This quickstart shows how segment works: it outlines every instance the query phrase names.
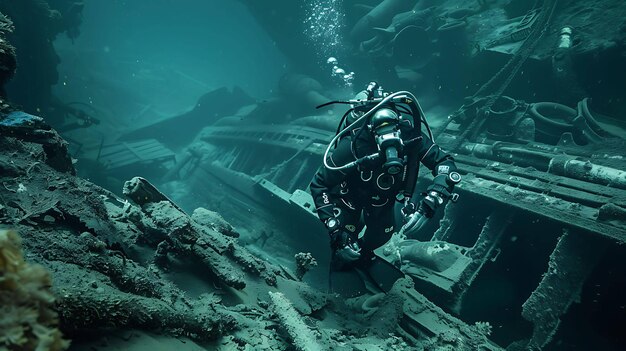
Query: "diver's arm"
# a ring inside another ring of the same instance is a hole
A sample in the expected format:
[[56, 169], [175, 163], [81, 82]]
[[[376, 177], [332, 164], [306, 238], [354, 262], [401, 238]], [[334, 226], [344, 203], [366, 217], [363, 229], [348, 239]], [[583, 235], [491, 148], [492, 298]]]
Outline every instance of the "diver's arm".
[[336, 207], [337, 200], [335, 196], [331, 194], [331, 189], [341, 183], [346, 176], [339, 171], [331, 171], [322, 165], [315, 175], [310, 185], [310, 191], [313, 198], [319, 219], [325, 223], [329, 218], [334, 217], [333, 209]]
[[[338, 198], [332, 193], [332, 189], [337, 186], [346, 179], [348, 171], [336, 170], [331, 170], [322, 165], [315, 175], [310, 185], [310, 191], [314, 201], [317, 210], [318, 216], [322, 222], [326, 223], [328, 219], [335, 216], [333, 209], [337, 206]], [[351, 151], [349, 139], [342, 139], [339, 143], [336, 149], [329, 155], [328, 164], [335, 167], [340, 166], [354, 160]]]
[[454, 187], [460, 180], [460, 175], [456, 172], [457, 170], [453, 157], [448, 153], [443, 150], [429, 138], [424, 134], [422, 134], [423, 140], [420, 162], [430, 169], [434, 177], [432, 184], [427, 188], [426, 195], [420, 206], [427, 217], [431, 217], [438, 206], [442, 204], [444, 200], [450, 198], [453, 193]]
[[422, 132], [422, 138], [423, 142], [418, 153], [419, 157], [419, 161], [431, 170], [434, 176], [432, 184], [428, 187], [426, 192], [418, 205], [414, 204], [409, 197], [405, 197], [405, 204], [402, 212], [405, 218], [405, 224], [402, 229], [403, 233], [409, 237], [421, 229], [426, 221], [433, 216], [438, 207], [442, 205], [447, 198], [453, 197], [453, 191], [455, 184], [460, 181], [460, 176], [456, 171], [456, 166], [451, 155], [444, 151]]
[[410, 199], [414, 191], [418, 176], [419, 163], [422, 163], [431, 170], [434, 176], [441, 174], [447, 174], [456, 170], [456, 166], [451, 155], [442, 150], [438, 145], [434, 144], [430, 138], [425, 133], [421, 133], [421, 142], [413, 147], [409, 151], [407, 155], [408, 160], [407, 169], [406, 186], [402, 194], [405, 199]]
[[[340, 220], [334, 210], [340, 200], [334, 191], [338, 186], [347, 179], [348, 174], [342, 170], [331, 170], [322, 165], [314, 177], [310, 185], [310, 189], [317, 211], [318, 216], [325, 225], [328, 230], [333, 257], [341, 262], [351, 262], [357, 260], [360, 256], [360, 249], [356, 239], [356, 235], [342, 230]], [[338, 167], [354, 160], [349, 143], [347, 145], [344, 139], [329, 157], [328, 164], [333, 167]]]
[[432, 171], [433, 176], [437, 177], [439, 175], [452, 173], [457, 169], [452, 156], [443, 150], [429, 138], [426, 134], [422, 133], [422, 139], [423, 141], [420, 153], [420, 162], [422, 163]]

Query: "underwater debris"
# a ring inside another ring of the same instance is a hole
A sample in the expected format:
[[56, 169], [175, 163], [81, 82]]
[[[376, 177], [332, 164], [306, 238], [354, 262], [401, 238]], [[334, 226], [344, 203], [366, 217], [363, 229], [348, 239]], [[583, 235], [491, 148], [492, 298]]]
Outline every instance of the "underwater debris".
[[487, 336], [491, 335], [493, 330], [493, 327], [489, 322], [485, 321], [478, 321], [474, 323], [474, 327], [475, 327], [483, 334]]
[[[55, 280], [52, 290], [57, 297], [60, 326], [64, 333], [72, 338], [89, 331], [134, 329], [157, 330], [162, 334], [184, 335], [203, 340], [214, 339], [235, 326], [234, 318], [226, 313], [223, 306], [189, 298], [154, 266], [144, 266], [136, 250], [140, 244], [146, 246], [149, 241], [140, 241], [138, 234], [150, 229], [151, 220], [139, 208], [118, 198], [113, 194], [86, 181], [54, 169], [41, 161], [42, 154], [40, 145], [2, 136], [0, 140], [3, 149], [12, 152], [0, 154], [0, 165], [6, 165], [12, 172], [0, 172], [0, 182], [16, 187], [22, 183], [28, 192], [13, 191], [7, 186], [0, 187], [0, 223], [17, 228], [24, 237], [24, 249], [28, 256], [48, 269]], [[262, 262], [250, 257], [250, 253], [234, 250], [233, 256], [243, 265], [261, 270]], [[12, 261], [20, 262], [21, 256], [3, 246], [2, 267], [11, 262], [4, 257], [10, 257]], [[21, 316], [16, 309], [0, 316]], [[43, 298], [53, 297], [42, 290], [37, 293]], [[41, 284], [49, 286], [49, 276]], [[194, 222], [189, 217], [185, 217], [188, 223]], [[155, 229], [151, 234], [159, 234]], [[2, 302], [1, 306], [11, 306]], [[25, 298], [30, 295], [23, 292]], [[30, 272], [37, 272], [33, 267]]]
[[273, 310], [278, 316], [282, 327], [289, 335], [294, 344], [295, 348], [302, 351], [321, 351], [326, 349], [318, 342], [314, 333], [302, 319], [302, 317], [293, 307], [287, 298], [281, 292], [269, 292], [269, 295], [272, 301], [273, 306]]
[[522, 306], [522, 316], [527, 320], [533, 323], [533, 333], [526, 347], [530, 349], [543, 349], [550, 343], [559, 327], [562, 317], [568, 310], [570, 305], [581, 300], [580, 295], [585, 281], [606, 251], [607, 243], [589, 238], [578, 232], [571, 232], [566, 230], [559, 239], [557, 244], [549, 259], [547, 271], [536, 289]]
[[238, 238], [240, 235], [233, 226], [224, 219], [219, 213], [201, 207], [195, 209], [192, 214], [191, 217], [195, 222], [213, 229], [215, 231], [233, 238]]
[[[243, 271], [250, 272], [262, 278], [270, 285], [276, 285], [276, 276], [280, 270], [257, 258], [234, 241], [232, 235], [225, 235], [195, 221], [145, 179], [137, 177], [125, 183], [124, 191], [127, 196], [142, 205], [142, 210], [149, 221], [142, 221], [143, 216], [128, 218], [141, 226], [150, 225], [151, 237], [142, 238], [147, 242], [156, 242], [154, 233], [161, 233], [155, 237], [160, 239], [159, 243], [163, 240], [167, 240], [167, 252], [175, 255], [186, 261], [197, 261], [204, 265], [224, 283], [237, 289], [243, 289], [246, 285]], [[161, 250], [160, 255], [164, 254]], [[236, 266], [240, 265], [241, 269]]]
[[[570, 330], [582, 325], [565, 320], [579, 309], [598, 306], [613, 312], [621, 307], [598, 293], [590, 304], [579, 288], [623, 276], [623, 268], [605, 269], [610, 256], [620, 257], [623, 247], [595, 262], [597, 247], [585, 243], [613, 239], [624, 242], [626, 211], [622, 146], [600, 131], [585, 111], [585, 101], [577, 109], [562, 108], [566, 102], [528, 103], [501, 95], [506, 86], [499, 83], [514, 75], [502, 74], [490, 95], [467, 108], [464, 118], [452, 119], [437, 140], [454, 152], [466, 175], [466, 185], [459, 187], [464, 205], [446, 208], [442, 225], [431, 239], [431, 226], [418, 233], [420, 245], [407, 241], [389, 249], [399, 262], [408, 261], [418, 268], [397, 295], [369, 294], [356, 307], [360, 309], [360, 320], [346, 312], [337, 300], [298, 280], [281, 263], [291, 265], [295, 256], [299, 278], [319, 285], [324, 269], [306, 270], [317, 260], [325, 268], [327, 236], [317, 236], [315, 226], [305, 219], [312, 212], [301, 183], [310, 180], [310, 168], [318, 166], [320, 146], [335, 131], [336, 118], [298, 114], [340, 92], [328, 88], [328, 70], [315, 77], [311, 56], [302, 49], [298, 57], [288, 56], [302, 47], [279, 41], [281, 34], [304, 43], [296, 31], [283, 25], [275, 42], [304, 74], [283, 79], [283, 100], [269, 103], [222, 93], [201, 99], [193, 112], [137, 130], [137, 135], [159, 134], [178, 150], [220, 116], [219, 126], [205, 130], [184, 162], [179, 157], [175, 171], [167, 173], [179, 181], [164, 193], [140, 179], [130, 183], [127, 194], [135, 204], [117, 197], [81, 179], [51, 168], [41, 146], [29, 139], [0, 136], [0, 222], [17, 227], [24, 238], [26, 256], [53, 271], [62, 309], [61, 326], [74, 337], [148, 328], [159, 335], [189, 335], [194, 339], [222, 344], [218, 349], [288, 350], [294, 348], [293, 336], [269, 308], [277, 308], [276, 299], [268, 291], [281, 291], [283, 305], [290, 305], [318, 346], [330, 345], [333, 350], [502, 350], [486, 337], [503, 346], [520, 338], [533, 338], [532, 346], [565, 343]], [[488, 43], [491, 37], [474, 33], [477, 27], [493, 29], [487, 22], [499, 23], [498, 17], [475, 12], [458, 4], [458, 1], [403, 1], [402, 5], [418, 3], [410, 12], [394, 10], [376, 27], [370, 22], [363, 37], [372, 50], [358, 51], [360, 42], [344, 43], [353, 53], [331, 52], [341, 58], [327, 61], [337, 75], [335, 78], [350, 78], [348, 66], [361, 74], [376, 72], [397, 88], [409, 80], [416, 89], [434, 90], [433, 75], [445, 82], [448, 78], [467, 91], [476, 87], [475, 81], [464, 82], [464, 72], [482, 79], [489, 71], [485, 69], [485, 54], [492, 58], [488, 65], [506, 57], [489, 49], [470, 57], [470, 44]], [[622, 43], [609, 33], [603, 40], [592, 40], [598, 17], [613, 25], [610, 17], [588, 10], [595, 2], [558, 7], [590, 22], [565, 23], [575, 30], [568, 36], [575, 59], [594, 42], [611, 49]], [[254, 5], [281, 27], [286, 19], [300, 25], [297, 17], [303, 2], [241, 0]], [[545, 68], [545, 46], [553, 49], [554, 39], [538, 43], [520, 74], [532, 81], [537, 72], [535, 65]], [[252, 229], [241, 229], [245, 240], [237, 241], [239, 225], [223, 209], [232, 204]], [[485, 291], [496, 291], [500, 298], [530, 297], [519, 314], [523, 299], [511, 301], [505, 306], [484, 298]], [[511, 85], [518, 99], [544, 98], [541, 91], [519, 92], [524, 80], [518, 79]], [[358, 5], [365, 13], [348, 13], [347, 22], [358, 22], [376, 9], [374, 6]], [[553, 227], [576, 226], [572, 234], [587, 238], [559, 238]], [[523, 0], [478, 1], [489, 10]], [[440, 86], [436, 99], [461, 91]], [[325, 1], [354, 9], [354, 1]], [[10, 114], [6, 100], [0, 100], [0, 111]], [[563, 20], [555, 16], [553, 28], [562, 28]], [[467, 325], [462, 320], [490, 320]], [[546, 38], [555, 38], [554, 29], [546, 31]], [[280, 221], [295, 223], [296, 232]], [[416, 75], [400, 77], [401, 69]], [[590, 251], [578, 256], [577, 246]], [[580, 298], [580, 306], [565, 303]], [[401, 1], [378, 1], [383, 6]], [[518, 342], [523, 350], [530, 339]], [[268, 125], [253, 125], [253, 122], [268, 122]]]
[[40, 117], [21, 111], [11, 111], [7, 113], [0, 112], [0, 133], [4, 135], [9, 135], [24, 141], [40, 144], [44, 155], [43, 161], [55, 169], [62, 172], [66, 172], [70, 174], [75, 174], [75, 169], [68, 150], [68, 142], [66, 141]]
[[[72, 335], [76, 335], [86, 331], [134, 329], [153, 330], [176, 335], [186, 335], [198, 340], [213, 340], [232, 328], [233, 322], [217, 304], [211, 305], [200, 305], [201, 301], [187, 301], [181, 292], [174, 289], [170, 290], [173, 295], [161, 298], [150, 298], [120, 291], [108, 285], [101, 276], [86, 269], [66, 265], [52, 261], [49, 265], [53, 268], [55, 279], [63, 283], [64, 287], [58, 291], [60, 298], [58, 305], [64, 329]], [[76, 281], [76, 276], [83, 278], [83, 283], [71, 286], [67, 284]], [[90, 281], [98, 283], [86, 283]]]

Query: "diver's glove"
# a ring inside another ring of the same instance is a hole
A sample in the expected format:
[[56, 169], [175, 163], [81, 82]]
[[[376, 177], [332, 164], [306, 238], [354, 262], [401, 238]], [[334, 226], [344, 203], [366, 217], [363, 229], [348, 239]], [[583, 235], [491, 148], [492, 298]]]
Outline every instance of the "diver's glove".
[[433, 217], [436, 211], [444, 202], [446, 195], [442, 193], [438, 192], [434, 190], [431, 190], [426, 193], [424, 197], [421, 201], [417, 211], [422, 214], [429, 219]]
[[449, 198], [455, 203], [458, 198], [458, 194], [453, 193], [454, 186], [461, 181], [461, 177], [459, 173], [454, 171], [447, 174], [440, 174], [434, 177], [432, 184], [428, 187], [424, 197], [421, 202], [418, 211], [422, 213], [428, 218], [432, 218], [438, 208]]
[[358, 244], [356, 237], [352, 234], [342, 230], [339, 219], [335, 217], [331, 217], [325, 221], [325, 223], [329, 232], [330, 240], [330, 245], [334, 255], [336, 258], [345, 263], [353, 262], [359, 259], [361, 254], [360, 253], [361, 249]]
[[438, 207], [439, 207], [443, 204], [445, 199], [450, 196], [450, 192], [446, 189], [442, 188], [435, 181], [428, 189], [418, 206], [411, 202], [407, 199], [403, 208], [402, 211], [405, 223], [401, 230], [403, 234], [410, 237], [422, 228], [428, 220], [433, 217]]
[[417, 209], [416, 205], [412, 202], [411, 202], [409, 197], [405, 197], [405, 200], [403, 208], [402, 207], [401, 212], [406, 222], [407, 217], [408, 217], [414, 213]]
[[426, 217], [423, 212], [422, 204], [418, 207], [412, 202], [407, 198], [403, 207], [401, 211], [403, 215], [404, 221], [405, 223], [401, 229], [401, 233], [407, 236], [410, 236], [419, 230], [425, 224], [429, 217]]
[[452, 193], [454, 186], [460, 182], [461, 176], [456, 171], [449, 174], [441, 174], [435, 177], [432, 184], [428, 188], [416, 211], [414, 205], [407, 199], [404, 207], [402, 211], [405, 219], [405, 224], [401, 230], [405, 235], [409, 236], [420, 230], [428, 219], [432, 218], [439, 207], [450, 197], [453, 202], [458, 198], [457, 194]]
[[416, 211], [414, 203], [407, 202], [402, 210], [405, 223], [401, 230], [403, 234], [409, 237], [421, 229], [424, 225], [434, 214], [438, 206], [442, 204], [444, 200], [437, 192], [431, 190], [421, 201]]
[[344, 231], [339, 230], [331, 234], [331, 247], [333, 251], [336, 258], [345, 263], [353, 262], [359, 259], [361, 255], [361, 249], [356, 241], [351, 234]]

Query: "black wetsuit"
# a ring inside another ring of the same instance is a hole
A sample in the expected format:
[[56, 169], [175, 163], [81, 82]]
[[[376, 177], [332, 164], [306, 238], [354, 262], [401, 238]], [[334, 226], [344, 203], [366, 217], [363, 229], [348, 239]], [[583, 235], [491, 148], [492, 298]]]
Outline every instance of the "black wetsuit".
[[[405, 120], [401, 125], [401, 137], [406, 145], [399, 156], [405, 160], [403, 172], [393, 176], [385, 173], [382, 168], [384, 162], [383, 158], [345, 171], [332, 171], [323, 166], [319, 169], [310, 185], [310, 189], [320, 220], [325, 223], [327, 219], [334, 217], [338, 219], [342, 230], [357, 235], [366, 226], [367, 228], [362, 239], [358, 242], [367, 255], [388, 241], [395, 230], [394, 206], [398, 193], [410, 197], [414, 190], [417, 179], [420, 161], [433, 171], [433, 175], [451, 172], [456, 169], [453, 158], [432, 142], [430, 138], [413, 127], [412, 121]], [[366, 129], [355, 128], [350, 135], [341, 139], [328, 159], [329, 166], [344, 165], [357, 159], [377, 152], [377, 146], [371, 132]]]

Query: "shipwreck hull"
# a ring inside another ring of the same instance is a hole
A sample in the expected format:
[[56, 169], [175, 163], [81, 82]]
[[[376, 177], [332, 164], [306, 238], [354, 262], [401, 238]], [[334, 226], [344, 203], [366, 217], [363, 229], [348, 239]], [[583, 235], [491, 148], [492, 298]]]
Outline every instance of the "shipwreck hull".
[[[442, 265], [430, 265], [437, 257], [426, 258], [426, 264], [403, 263], [404, 271], [412, 276], [417, 290], [450, 314], [467, 322], [490, 321], [494, 327], [493, 340], [499, 344], [544, 349], [566, 341], [582, 325], [577, 315], [587, 310], [599, 324], [597, 334], [618, 345], [621, 337], [601, 329], [601, 313], [588, 311], [619, 309], [619, 302], [611, 295], [589, 300], [590, 283], [610, 290], [620, 284], [609, 277], [626, 273], [623, 268], [616, 267], [607, 252], [624, 252], [623, 246], [614, 245], [626, 241], [626, 217], [622, 215], [625, 208], [626, 191], [619, 182], [577, 171], [563, 173], [564, 156], [568, 160], [581, 160], [584, 155], [603, 154], [606, 162], [593, 158], [599, 167], [610, 168], [620, 177], [619, 155], [597, 147], [593, 148], [576, 145], [511, 142], [484, 137], [472, 140], [458, 131], [464, 129], [451, 123], [437, 136], [438, 143], [445, 149], [453, 151], [464, 180], [456, 189], [462, 198], [458, 203], [448, 206], [415, 237], [426, 247], [446, 243], [455, 249]], [[200, 198], [215, 196], [216, 187], [235, 198], [236, 207], [220, 210], [226, 218], [252, 231], [259, 230], [259, 223], [249, 223], [246, 215], [252, 213], [268, 221], [262, 225], [273, 229], [272, 239], [264, 242], [283, 242], [295, 252], [312, 252], [323, 269], [312, 270], [309, 278], [314, 285], [324, 287], [329, 256], [325, 231], [317, 219], [307, 187], [320, 164], [325, 146], [333, 134], [327, 131], [286, 125], [279, 126], [235, 125], [206, 128], [197, 139], [198, 143], [209, 145], [215, 152], [187, 176]], [[417, 192], [423, 191], [431, 180], [424, 174], [419, 181]], [[491, 149], [489, 154], [479, 153], [478, 141]], [[537, 159], [553, 161], [544, 168], [537, 166]]]

